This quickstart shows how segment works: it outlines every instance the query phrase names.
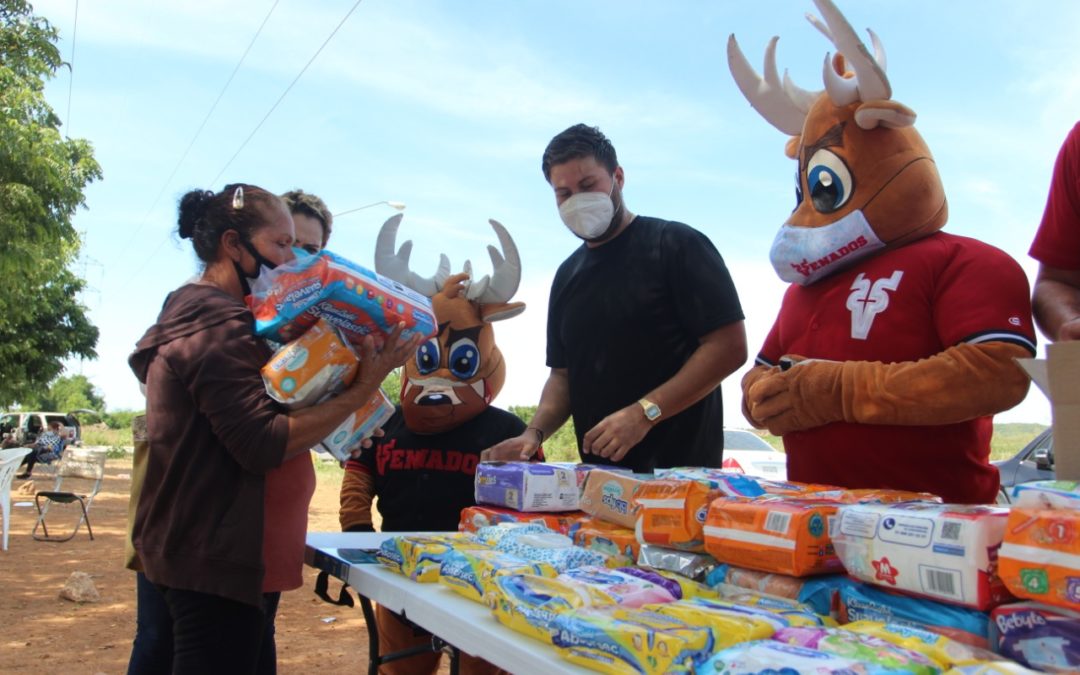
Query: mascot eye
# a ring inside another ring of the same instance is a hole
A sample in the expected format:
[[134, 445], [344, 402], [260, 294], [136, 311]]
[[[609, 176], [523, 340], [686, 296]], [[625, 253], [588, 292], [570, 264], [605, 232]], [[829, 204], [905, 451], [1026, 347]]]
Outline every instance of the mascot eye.
[[440, 360], [439, 345], [437, 340], [431, 339], [422, 344], [418, 349], [416, 353], [416, 363], [418, 371], [422, 375], [430, 374], [439, 368]]
[[842, 207], [848, 200], [854, 188], [851, 175], [845, 163], [831, 151], [823, 149], [817, 151], [810, 159], [806, 174], [809, 196], [816, 210], [822, 213], [831, 213]]
[[469, 379], [475, 375], [480, 365], [480, 356], [475, 342], [467, 337], [454, 342], [449, 349], [449, 361], [448, 365], [453, 375], [460, 379]]

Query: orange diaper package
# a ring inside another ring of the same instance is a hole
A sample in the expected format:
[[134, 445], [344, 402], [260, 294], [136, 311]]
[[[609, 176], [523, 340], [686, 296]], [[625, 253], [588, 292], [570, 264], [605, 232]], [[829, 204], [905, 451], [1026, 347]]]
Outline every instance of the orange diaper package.
[[843, 568], [830, 540], [830, 524], [837, 511], [837, 504], [799, 499], [774, 498], [765, 500], [723, 499], [714, 501], [709, 509], [704, 529], [705, 550], [719, 561], [746, 568], [798, 577], [842, 572]]
[[1010, 592], [1017, 596], [1073, 610], [1080, 610], [1080, 511], [1072, 509], [1049, 509], [1014, 507], [1008, 517], [1002, 545], [998, 554], [998, 574]]
[[613, 556], [623, 556], [629, 559], [629, 564], [633, 564], [637, 560], [640, 544], [637, 539], [634, 530], [616, 525], [597, 518], [585, 518], [577, 523], [570, 533], [575, 544], [583, 548], [594, 550]]
[[314, 405], [347, 387], [354, 380], [359, 368], [359, 359], [336, 327], [320, 319], [299, 338], [279, 349], [261, 370], [263, 381], [270, 396], [290, 409], [297, 409]]
[[887, 504], [912, 501], [941, 503], [943, 499], [930, 493], [887, 489], [858, 489], [838, 488], [816, 489], [822, 486], [814, 486], [814, 489], [799, 495], [792, 495], [792, 497], [846, 504], [863, 504], [876, 503]]
[[700, 552], [704, 550], [704, 539], [703, 530], [706, 514], [712, 501], [721, 496], [720, 492], [709, 488], [700, 482], [688, 480], [658, 479], [645, 482], [638, 487], [634, 499], [640, 508], [640, 516], [636, 525], [638, 539], [642, 542], [687, 551]]
[[633, 500], [637, 490], [650, 476], [645, 475], [598, 469], [593, 469], [588, 475], [580, 501], [581, 509], [595, 517], [626, 528], [634, 528], [641, 506]]
[[505, 522], [528, 523], [540, 523], [552, 530], [561, 534], [570, 534], [572, 529], [587, 516], [581, 512], [564, 512], [554, 513], [532, 512], [522, 512], [503, 507], [487, 505], [477, 505], [462, 509], [458, 529], [462, 532], [475, 532], [481, 528], [500, 524]]

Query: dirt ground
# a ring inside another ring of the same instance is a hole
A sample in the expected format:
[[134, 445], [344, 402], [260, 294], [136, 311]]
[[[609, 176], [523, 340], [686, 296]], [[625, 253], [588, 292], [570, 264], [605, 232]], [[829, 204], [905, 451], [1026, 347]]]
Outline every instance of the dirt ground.
[[[13, 482], [9, 549], [0, 553], [0, 672], [68, 675], [125, 673], [135, 626], [135, 575], [123, 567], [126, 513], [130, 482], [130, 459], [109, 460], [104, 483], [89, 512], [95, 540], [91, 541], [84, 526], [73, 540], [63, 543], [38, 542], [30, 536], [37, 516], [33, 504], [33, 490], [51, 490], [53, 478], [39, 468], [31, 480]], [[367, 640], [361, 609], [326, 604], [312, 592], [317, 572], [306, 567], [304, 588], [283, 594], [276, 621], [279, 670], [282, 674], [319, 672], [325, 674], [366, 672]], [[317, 488], [309, 514], [309, 531], [338, 531], [337, 515], [341, 473], [337, 470], [319, 470]], [[90, 574], [102, 599], [96, 603], [76, 604], [57, 595], [72, 572], [78, 571]], [[71, 526], [78, 516], [76, 505], [50, 512], [48, 523], [60, 529], [66, 515]], [[332, 579], [331, 593], [335, 596], [340, 583]]]

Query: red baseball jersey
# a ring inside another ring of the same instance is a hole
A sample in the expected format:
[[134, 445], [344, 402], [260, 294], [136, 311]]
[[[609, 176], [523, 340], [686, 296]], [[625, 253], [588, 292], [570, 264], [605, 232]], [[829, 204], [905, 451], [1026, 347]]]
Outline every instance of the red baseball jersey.
[[[772, 366], [785, 354], [842, 361], [909, 362], [933, 356], [958, 343], [1013, 342], [1036, 354], [1027, 277], [1017, 263], [1003, 251], [976, 240], [940, 232], [908, 245], [882, 254], [807, 286], [790, 285], [757, 362]], [[955, 424], [935, 426], [906, 426], [836, 423], [785, 435], [789, 479], [855, 488], [891, 488], [932, 492], [953, 503], [983, 503], [995, 501], [999, 480], [998, 471], [988, 463], [993, 420], [989, 416]]]
[[1080, 123], [1071, 130], [1060, 150], [1055, 165], [1043, 219], [1029, 252], [1032, 257], [1052, 267], [1070, 270], [1080, 270]]

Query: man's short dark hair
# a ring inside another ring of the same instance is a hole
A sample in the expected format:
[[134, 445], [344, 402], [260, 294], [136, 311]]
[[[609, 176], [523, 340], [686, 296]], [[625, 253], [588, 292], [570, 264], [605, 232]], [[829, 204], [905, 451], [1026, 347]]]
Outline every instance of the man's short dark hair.
[[542, 169], [546, 180], [550, 181], [551, 167], [576, 159], [592, 156], [612, 174], [617, 167], [618, 163], [615, 149], [609, 140], [598, 128], [579, 123], [570, 127], [557, 135], [550, 141], [544, 152], [542, 160]]

